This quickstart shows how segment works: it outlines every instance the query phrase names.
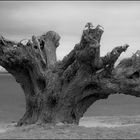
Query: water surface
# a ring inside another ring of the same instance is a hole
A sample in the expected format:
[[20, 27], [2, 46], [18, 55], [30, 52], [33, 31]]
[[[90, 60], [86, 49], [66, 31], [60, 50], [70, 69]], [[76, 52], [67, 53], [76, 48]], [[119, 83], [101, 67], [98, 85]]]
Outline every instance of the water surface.
[[[16, 121], [24, 114], [25, 108], [25, 101], [23, 92], [20, 86], [10, 74], [0, 74], [0, 122], [7, 122]], [[140, 98], [132, 97], [134, 96], [124, 95], [110, 95], [108, 99], [102, 100], [100, 100], [94, 103], [87, 111], [84, 116], [112, 116], [131, 115], [139, 115], [140, 113], [140, 108], [139, 110], [140, 104]]]

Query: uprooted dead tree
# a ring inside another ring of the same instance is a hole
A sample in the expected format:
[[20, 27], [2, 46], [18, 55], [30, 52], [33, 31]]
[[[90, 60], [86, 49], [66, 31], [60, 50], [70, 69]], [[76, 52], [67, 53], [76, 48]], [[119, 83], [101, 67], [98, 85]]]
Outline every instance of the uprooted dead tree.
[[19, 126], [27, 124], [42, 123], [54, 123], [60, 122], [70, 124], [78, 124], [80, 119], [88, 108], [96, 101], [102, 99], [106, 99], [109, 95], [122, 93], [138, 97], [140, 96], [140, 54], [138, 50], [132, 57], [124, 59], [115, 67], [113, 66], [122, 52], [125, 52], [128, 47], [128, 44], [121, 46], [115, 47], [112, 51], [103, 57], [100, 57], [100, 43], [101, 37], [103, 33], [103, 28], [99, 25], [95, 28], [91, 28], [91, 23], [87, 23], [87, 29], [84, 30], [80, 41], [69, 54], [62, 59], [62, 61], [57, 61], [56, 54], [56, 49], [59, 45], [60, 36], [54, 31], [49, 31], [45, 34], [41, 35], [40, 37], [32, 36], [32, 39], [27, 41], [27, 43], [17, 42], [12, 41], [8, 40], [3, 37], [0, 38], [0, 65], [6, 69], [9, 73], [13, 75], [16, 80], [21, 86], [24, 92], [26, 101], [26, 111], [23, 117], [18, 121], [17, 125]]

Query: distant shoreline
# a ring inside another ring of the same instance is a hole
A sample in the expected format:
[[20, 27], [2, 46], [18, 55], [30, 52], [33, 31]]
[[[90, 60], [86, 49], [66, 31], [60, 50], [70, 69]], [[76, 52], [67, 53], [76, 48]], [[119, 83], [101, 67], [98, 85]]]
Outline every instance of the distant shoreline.
[[0, 72], [0, 75], [10, 75], [11, 77], [11, 74], [7, 72]]

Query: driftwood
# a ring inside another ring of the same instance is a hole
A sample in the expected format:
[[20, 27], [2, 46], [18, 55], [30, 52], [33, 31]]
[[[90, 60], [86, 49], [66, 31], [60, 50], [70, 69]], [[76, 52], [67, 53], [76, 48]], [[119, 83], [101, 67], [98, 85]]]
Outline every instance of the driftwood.
[[3, 37], [0, 38], [0, 65], [5, 68], [8, 72], [14, 76], [16, 80], [21, 86], [24, 92], [26, 101], [26, 111], [23, 117], [18, 121], [17, 125], [20, 126], [25, 124], [42, 123], [56, 123], [58, 122], [74, 124], [78, 124], [80, 119], [88, 108], [96, 101], [102, 99], [106, 99], [109, 95], [122, 93], [138, 97], [140, 96], [140, 54], [138, 50], [132, 57], [122, 60], [114, 69], [114, 65], [121, 53], [126, 51], [128, 44], [121, 46], [115, 47], [112, 51], [103, 57], [100, 57], [100, 42], [103, 30], [99, 24], [95, 29], [91, 28], [91, 26], [87, 26], [88, 28], [84, 30], [80, 41], [68, 55], [64, 57], [62, 61], [57, 61], [56, 54], [56, 49], [59, 45], [60, 36], [54, 31], [50, 31], [44, 34], [39, 37], [33, 36], [31, 40], [28, 40], [26, 44], [23, 44], [22, 41], [18, 43], [8, 40]]

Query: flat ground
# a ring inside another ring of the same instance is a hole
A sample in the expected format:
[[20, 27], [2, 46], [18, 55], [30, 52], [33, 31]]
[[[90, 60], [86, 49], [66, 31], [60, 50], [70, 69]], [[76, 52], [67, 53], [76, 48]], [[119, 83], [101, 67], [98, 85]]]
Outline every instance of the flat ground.
[[48, 139], [77, 139], [75, 138], [82, 139], [109, 139], [140, 139], [140, 116], [115, 116], [107, 117], [103, 116], [105, 117], [88, 117], [82, 118], [80, 122], [80, 126], [70, 125], [66, 125], [58, 124], [54, 126], [50, 124], [44, 125], [34, 125], [18, 127], [18, 128], [14, 126], [14, 122], [13, 124], [1, 124], [0, 134], [0, 138], [4, 139], [8, 139], [10, 138], [15, 139], [26, 138], [30, 138], [30, 139], [34, 138], [39, 139], [43, 138]]
[[118, 94], [120, 95], [112, 95], [106, 100], [100, 100], [92, 105], [87, 111], [84, 115], [85, 117], [80, 120], [80, 126], [68, 125], [55, 125], [57, 126], [50, 125], [46, 125], [42, 126], [38, 125], [34, 125], [26, 126], [18, 128], [14, 126], [14, 122], [18, 121], [21, 118], [25, 111], [25, 101], [23, 92], [21, 89], [20, 85], [16, 83], [15, 79], [11, 76], [2, 74], [0, 77], [0, 138], [6, 139], [10, 138], [14, 139], [25, 138], [46, 138], [51, 139], [49, 138], [66, 139], [78, 138], [80, 139], [84, 138], [107, 139], [128, 139], [126, 138], [132, 139], [132, 138], [136, 139], [140, 139], [140, 108], [139, 110], [140, 102], [140, 98], [129, 96]]

